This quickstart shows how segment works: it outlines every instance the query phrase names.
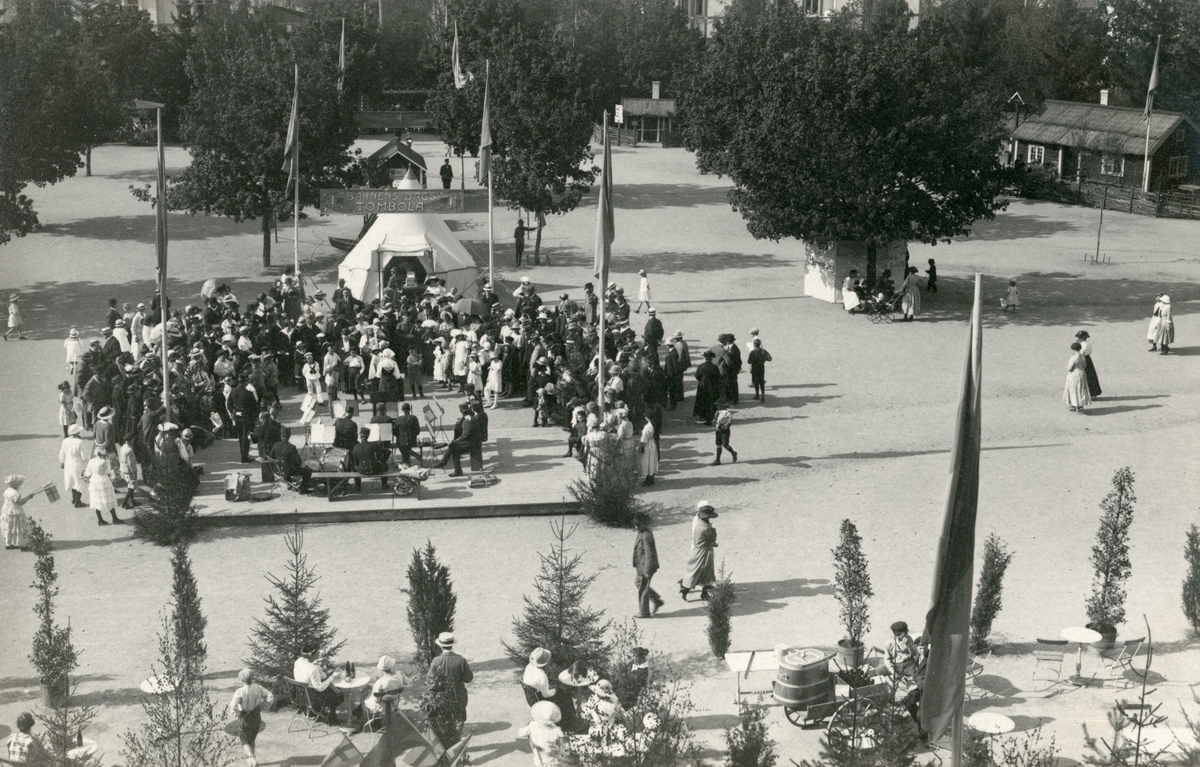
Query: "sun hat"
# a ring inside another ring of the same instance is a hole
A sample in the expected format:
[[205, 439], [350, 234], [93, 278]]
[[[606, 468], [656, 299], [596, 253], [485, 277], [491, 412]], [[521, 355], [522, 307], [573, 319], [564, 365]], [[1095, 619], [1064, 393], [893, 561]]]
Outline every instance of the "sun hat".
[[185, 440], [189, 440], [193, 438], [193, 433], [190, 428], [186, 428], [181, 431], [181, 438]]
[[71, 328], [67, 336], [72, 339], [78, 339], [79, 333], [76, 328]]
[[525, 276], [523, 276], [520, 280], [522, 284], [528, 284], [531, 282], [530, 281], [529, 277]]
[[6, 476], [4, 480], [5, 484], [11, 487], [16, 488], [20, 486], [24, 482], [25, 478], [24, 475], [14, 474]]
[[529, 657], [529, 662], [536, 667], [543, 668], [548, 665], [552, 657], [551, 651], [541, 647], [533, 649]]
[[73, 424], [68, 427], [68, 436], [77, 436], [82, 433], [82, 427], [78, 424]]
[[455, 636], [450, 632], [441, 632], [435, 642], [438, 646], [444, 648], [452, 648], [455, 643]]
[[389, 673], [394, 670], [396, 663], [395, 659], [387, 655], [381, 655], [377, 663], [377, 668], [380, 672]]
[[600, 679], [592, 688], [594, 693], [598, 696], [604, 698], [610, 698], [615, 697], [611, 681], [605, 679]]
[[705, 520], [716, 518], [720, 515], [711, 507], [699, 510], [698, 515], [700, 519]]
[[19, 300], [19, 295], [15, 293], [14, 294], [10, 294], [9, 300], [11, 301], [15, 301]]
[[548, 700], [544, 700], [536, 703], [530, 708], [530, 715], [533, 720], [545, 724], [556, 724], [561, 721], [562, 715], [560, 710], [556, 704]]
[[125, 325], [124, 319], [118, 318], [115, 322], [115, 327], [119, 327], [123, 328]]
[[104, 406], [97, 414], [97, 418], [103, 420], [111, 417], [115, 415], [115, 411], [110, 406]]
[[104, 335], [111, 335], [113, 329], [106, 326], [101, 329], [101, 333]]
[[655, 308], [651, 308], [649, 309], [648, 310], [648, 314], [653, 315], [657, 314], [656, 313], [656, 309]]
[[672, 337], [674, 339], [682, 339], [684, 335], [682, 330], [676, 330]]

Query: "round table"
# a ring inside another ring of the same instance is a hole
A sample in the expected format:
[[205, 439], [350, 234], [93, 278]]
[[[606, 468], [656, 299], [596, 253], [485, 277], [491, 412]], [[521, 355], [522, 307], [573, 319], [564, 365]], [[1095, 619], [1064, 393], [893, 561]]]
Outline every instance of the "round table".
[[362, 705], [364, 699], [372, 684], [371, 676], [367, 673], [359, 673], [352, 679], [346, 679], [344, 671], [340, 671], [335, 674], [332, 682], [333, 686], [345, 693], [343, 702], [346, 710], [346, 721], [352, 721], [355, 708]]
[[83, 745], [70, 749], [67, 754], [69, 758], [75, 760], [90, 756], [96, 752], [98, 745], [96, 741], [85, 738], [82, 741]]
[[1102, 638], [1100, 633], [1085, 627], [1069, 627], [1064, 629], [1059, 633], [1062, 638], [1079, 644], [1075, 674], [1070, 681], [1079, 687], [1087, 683], [1081, 675], [1083, 645], [1099, 642]]
[[967, 724], [976, 731], [992, 735], [1004, 734], [1012, 731], [1016, 728], [1013, 720], [1001, 714], [986, 711], [977, 713], [967, 719]]
[[154, 676], [143, 681], [139, 686], [142, 691], [148, 694], [165, 694], [174, 691], [178, 684], [171, 678], [167, 676]]

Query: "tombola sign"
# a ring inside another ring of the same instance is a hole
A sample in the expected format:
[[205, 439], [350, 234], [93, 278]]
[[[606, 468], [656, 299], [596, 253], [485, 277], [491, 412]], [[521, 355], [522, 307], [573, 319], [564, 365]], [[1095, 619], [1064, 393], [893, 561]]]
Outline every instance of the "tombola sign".
[[324, 189], [320, 191], [321, 213], [338, 213], [362, 215], [369, 214], [433, 213], [461, 212], [463, 208], [463, 195], [461, 191], [442, 190], [380, 189], [353, 188], [336, 190]]

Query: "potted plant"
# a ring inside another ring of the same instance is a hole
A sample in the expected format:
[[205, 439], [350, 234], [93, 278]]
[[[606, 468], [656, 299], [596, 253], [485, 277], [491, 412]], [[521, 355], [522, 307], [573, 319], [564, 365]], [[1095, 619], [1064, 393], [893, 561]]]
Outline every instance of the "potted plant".
[[839, 544], [833, 551], [835, 569], [834, 588], [835, 596], [840, 606], [840, 619], [847, 635], [838, 642], [838, 666], [848, 669], [862, 666], [864, 651], [862, 639], [870, 627], [868, 601], [873, 595], [866, 559], [861, 549], [861, 539], [855, 526], [848, 518], [841, 523]]
[[39, 616], [39, 626], [34, 635], [30, 659], [34, 666], [41, 684], [43, 705], [54, 708], [62, 707], [69, 695], [69, 674], [78, 666], [78, 654], [70, 640], [70, 628], [57, 626], [54, 621], [54, 600], [58, 593], [56, 570], [51, 536], [35, 521], [31, 524], [30, 547], [36, 556], [35, 569], [35, 580], [32, 585], [39, 595], [33, 611]]
[[1092, 592], [1086, 601], [1087, 626], [1101, 634], [1100, 649], [1110, 649], [1115, 643], [1118, 625], [1124, 621], [1125, 613], [1124, 605], [1126, 597], [1125, 583], [1131, 576], [1131, 564], [1129, 554], [1129, 535], [1136, 498], [1133, 492], [1134, 475], [1126, 466], [1115, 473], [1112, 480], [1112, 489], [1101, 503], [1102, 516], [1091, 558], [1094, 569]]

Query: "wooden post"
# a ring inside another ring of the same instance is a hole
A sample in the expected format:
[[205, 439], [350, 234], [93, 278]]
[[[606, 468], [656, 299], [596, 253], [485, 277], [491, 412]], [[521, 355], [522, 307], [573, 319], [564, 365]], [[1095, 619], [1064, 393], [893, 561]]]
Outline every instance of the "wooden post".
[[1097, 260], [1099, 257], [1104, 208], [1106, 203], [1108, 189], [1108, 185], [1106, 182], [1103, 192], [1103, 196], [1100, 211], [1100, 215], [1097, 233], [1096, 258]]

